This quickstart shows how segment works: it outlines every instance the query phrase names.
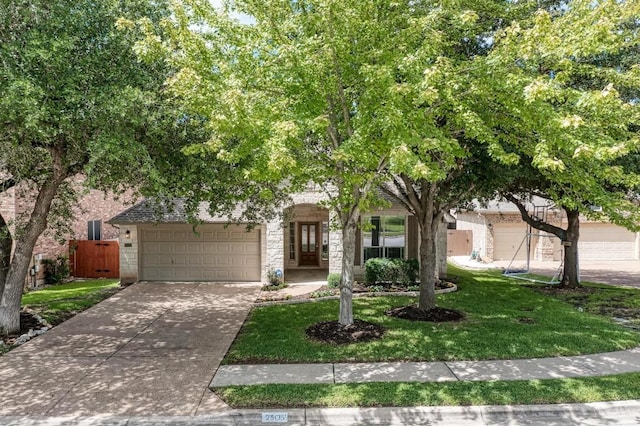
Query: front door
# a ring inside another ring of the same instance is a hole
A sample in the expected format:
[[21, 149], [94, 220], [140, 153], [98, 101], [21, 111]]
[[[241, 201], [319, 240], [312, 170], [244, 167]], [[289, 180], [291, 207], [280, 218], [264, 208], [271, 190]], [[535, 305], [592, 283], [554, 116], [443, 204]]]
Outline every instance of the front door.
[[318, 266], [318, 240], [317, 236], [318, 232], [318, 223], [300, 223], [300, 239], [299, 237], [300, 245], [300, 265], [309, 265]]

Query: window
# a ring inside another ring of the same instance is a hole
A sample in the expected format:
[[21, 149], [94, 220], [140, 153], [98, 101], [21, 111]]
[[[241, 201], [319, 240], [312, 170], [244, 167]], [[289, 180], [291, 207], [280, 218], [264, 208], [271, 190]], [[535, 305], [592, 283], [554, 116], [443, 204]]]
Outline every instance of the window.
[[329, 258], [328, 248], [329, 238], [329, 223], [327, 222], [323, 222], [322, 225], [322, 260], [328, 260]]
[[365, 230], [363, 230], [363, 239], [364, 261], [374, 257], [395, 258], [404, 258], [405, 244], [405, 216], [372, 216], [365, 219]]
[[295, 260], [295, 253], [296, 249], [295, 244], [295, 222], [290, 222], [289, 225], [289, 259], [294, 260]]
[[88, 221], [88, 240], [101, 240], [101, 220], [90, 220], [92, 221]]

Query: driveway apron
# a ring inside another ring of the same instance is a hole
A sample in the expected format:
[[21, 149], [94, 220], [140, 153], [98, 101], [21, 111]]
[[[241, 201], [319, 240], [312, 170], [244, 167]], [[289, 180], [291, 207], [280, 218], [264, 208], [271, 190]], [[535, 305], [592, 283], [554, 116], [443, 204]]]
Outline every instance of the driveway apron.
[[80, 416], [106, 414], [116, 415], [195, 415], [211, 413], [227, 407], [207, 387], [261, 289], [258, 283], [227, 284], [217, 283], [137, 283], [0, 358], [0, 416]]

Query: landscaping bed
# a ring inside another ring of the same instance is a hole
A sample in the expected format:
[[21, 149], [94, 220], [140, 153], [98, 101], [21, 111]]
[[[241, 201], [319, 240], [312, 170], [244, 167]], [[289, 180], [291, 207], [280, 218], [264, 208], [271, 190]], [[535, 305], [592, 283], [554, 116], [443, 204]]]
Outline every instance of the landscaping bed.
[[[309, 293], [293, 296], [283, 292], [275, 294], [270, 291], [263, 290], [262, 294], [255, 300], [258, 306], [271, 304], [268, 302], [290, 301], [294, 302], [316, 300], [328, 300], [339, 297], [339, 288], [323, 285], [314, 291]], [[400, 284], [367, 286], [355, 281], [353, 289], [353, 293], [354, 297], [361, 297], [391, 295], [417, 296], [419, 292], [419, 285], [404, 285]], [[436, 286], [436, 293], [444, 293], [454, 291], [458, 288], [454, 281], [455, 278], [440, 281]]]

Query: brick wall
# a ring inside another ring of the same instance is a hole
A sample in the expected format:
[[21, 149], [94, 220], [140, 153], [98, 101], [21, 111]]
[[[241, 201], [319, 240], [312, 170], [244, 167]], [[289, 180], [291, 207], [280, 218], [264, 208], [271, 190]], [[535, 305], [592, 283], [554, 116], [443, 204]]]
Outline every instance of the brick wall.
[[[62, 233], [63, 243], [57, 239], [55, 230], [51, 225], [39, 238], [34, 249], [33, 256], [38, 259], [45, 258], [54, 258], [58, 255], [68, 255], [68, 240], [72, 239], [83, 240], [88, 238], [88, 220], [102, 220], [101, 239], [106, 240], [118, 240], [119, 230], [105, 222], [131, 205], [134, 197], [130, 194], [125, 194], [118, 199], [112, 194], [108, 194], [95, 190], [85, 192], [80, 198], [78, 204], [73, 210], [74, 219], [69, 225], [70, 231]], [[31, 212], [36, 194], [25, 187], [18, 187], [0, 195], [0, 210], [6, 219], [14, 221], [27, 221]], [[75, 178], [74, 184], [79, 191], [86, 191], [82, 189], [83, 177]], [[36, 278], [40, 281], [43, 277], [43, 268], [40, 267]]]

